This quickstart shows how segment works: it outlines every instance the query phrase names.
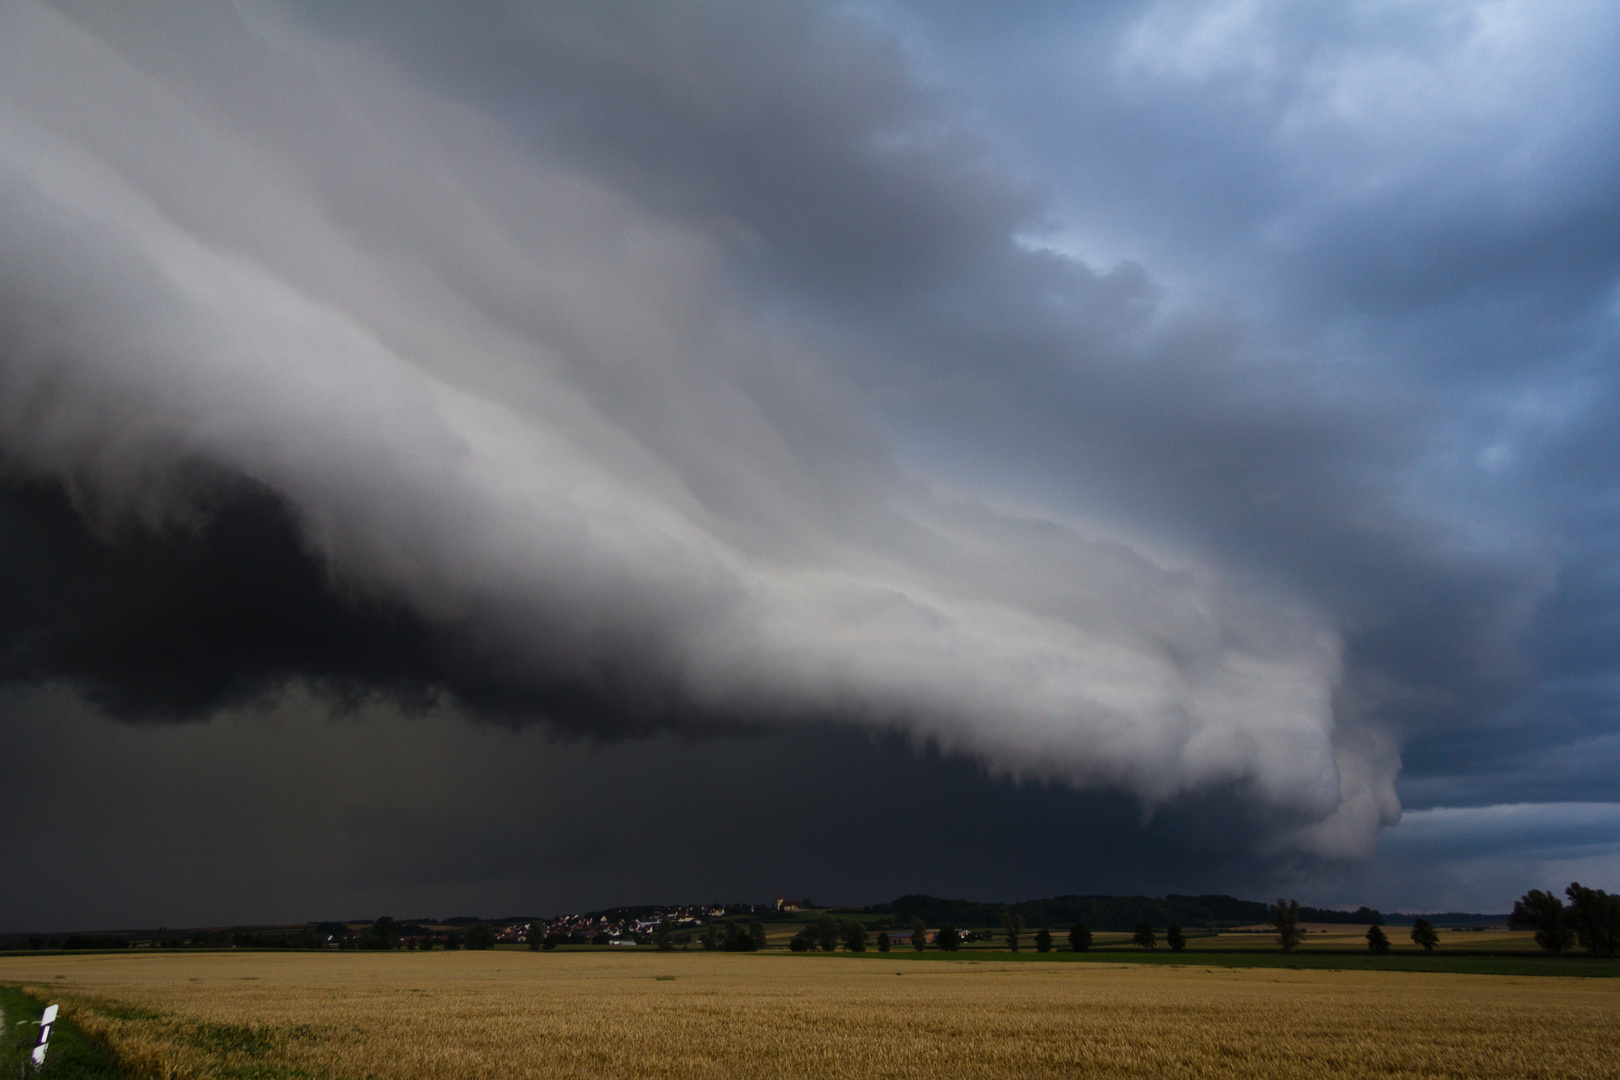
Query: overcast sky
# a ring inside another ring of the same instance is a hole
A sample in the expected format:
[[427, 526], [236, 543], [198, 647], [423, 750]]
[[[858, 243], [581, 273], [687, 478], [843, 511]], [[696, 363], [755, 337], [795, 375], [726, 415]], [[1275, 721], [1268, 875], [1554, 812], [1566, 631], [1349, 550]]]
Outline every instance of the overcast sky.
[[1620, 887], [1620, 9], [1593, 2], [619, 3], [0, 2], [0, 800], [13, 835], [0, 929], [543, 912], [610, 904], [799, 897], [864, 904], [914, 890], [996, 901], [1070, 892], [1226, 892], [1328, 905], [1503, 911], [1527, 888]]

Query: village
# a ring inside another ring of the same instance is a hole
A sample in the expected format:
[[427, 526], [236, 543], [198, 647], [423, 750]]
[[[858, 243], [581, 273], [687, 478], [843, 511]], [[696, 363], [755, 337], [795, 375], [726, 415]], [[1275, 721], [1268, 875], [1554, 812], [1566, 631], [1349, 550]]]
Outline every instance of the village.
[[494, 940], [500, 944], [527, 944], [536, 939], [556, 944], [643, 945], [651, 943], [653, 932], [664, 922], [672, 924], [677, 938], [714, 920], [727, 919], [754, 919], [797, 912], [812, 902], [788, 900], [779, 896], [774, 904], [725, 904], [648, 906], [612, 909], [581, 914], [560, 914], [548, 920], [504, 920], [496, 927]]
[[508, 923], [497, 930], [496, 941], [503, 944], [526, 944], [536, 935], [545, 940], [569, 944], [607, 944], [632, 945], [648, 943], [654, 930], [666, 920], [682, 930], [703, 926], [706, 920], [754, 913], [753, 905], [701, 905], [662, 907], [629, 911], [617, 910], [599, 913], [563, 914], [546, 921]]

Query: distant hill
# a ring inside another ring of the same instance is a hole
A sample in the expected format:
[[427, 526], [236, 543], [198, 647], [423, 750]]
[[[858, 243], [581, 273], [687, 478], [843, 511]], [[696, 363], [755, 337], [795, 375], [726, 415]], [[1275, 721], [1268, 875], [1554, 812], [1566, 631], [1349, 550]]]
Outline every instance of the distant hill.
[[[1026, 926], [1059, 928], [1081, 923], [1095, 930], [1126, 930], [1144, 921], [1156, 926], [1179, 925], [1191, 929], [1264, 923], [1270, 916], [1270, 905], [1219, 894], [1195, 896], [1170, 894], [1164, 897], [1087, 895], [1023, 901], [1007, 904], [946, 899], [915, 894], [858, 910], [868, 913], [887, 915], [904, 924], [918, 917], [931, 926], [947, 923], [968, 927], [1000, 925], [1005, 910], [1022, 916]], [[1351, 912], [1302, 906], [1299, 919], [1304, 922], [1360, 924], [1383, 924], [1384, 915], [1365, 906]]]

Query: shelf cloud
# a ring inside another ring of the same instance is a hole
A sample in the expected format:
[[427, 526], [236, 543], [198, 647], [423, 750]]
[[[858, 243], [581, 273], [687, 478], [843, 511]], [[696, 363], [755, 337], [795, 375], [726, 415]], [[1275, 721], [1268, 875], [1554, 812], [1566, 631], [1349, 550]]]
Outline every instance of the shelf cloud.
[[[1600, 298], [1616, 267], [1611, 153], [1539, 210], [1492, 216], [1524, 186], [1410, 149], [1454, 111], [1392, 111], [1355, 27], [1266, 21], [1235, 52], [1213, 43], [1250, 4], [1187, 23], [1162, 4], [1051, 31], [1095, 64], [1093, 93], [1023, 38], [983, 38], [981, 55], [1088, 106], [1017, 117], [1006, 87], [973, 68], [970, 17], [807, 5], [171, 3], [136, 10], [7, 2], [0, 11], [0, 537], [10, 569], [0, 605], [0, 679], [69, 690], [110, 716], [146, 723], [200, 719], [293, 692], [340, 706], [373, 701], [604, 740], [851, 726], [981, 762], [993, 775], [1132, 795], [1147, 812], [1216, 793], [1247, 809], [1267, 857], [1361, 861], [1399, 817], [1402, 758], [1504, 724], [1545, 688], [1534, 628], [1604, 572], [1607, 529], [1534, 477], [1560, 474], [1583, 492], [1612, 487], [1612, 441], [1587, 422], [1612, 395], [1613, 311]], [[1426, 27], [1378, 55], [1407, 83], [1454, 63], [1530, 65], [1509, 29]], [[1455, 129], [1459, 157], [1508, 169], [1529, 138], [1505, 110], [1494, 126]], [[1204, 106], [1226, 109], [1235, 151], [1197, 134]], [[1493, 288], [1534, 312], [1498, 333]], [[1313, 168], [1310, 156], [1349, 129], [1362, 139]]]

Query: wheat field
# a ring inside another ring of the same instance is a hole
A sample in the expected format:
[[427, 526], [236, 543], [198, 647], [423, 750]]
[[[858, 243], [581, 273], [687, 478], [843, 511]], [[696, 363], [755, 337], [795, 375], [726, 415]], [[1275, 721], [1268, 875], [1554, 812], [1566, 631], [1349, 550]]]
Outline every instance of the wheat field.
[[0, 958], [0, 979], [57, 1001], [80, 1027], [106, 1036], [138, 1075], [155, 1077], [508, 1078], [662, 1078], [1231, 1077], [1620, 1078], [1616, 1055], [1620, 980], [1498, 977], [1415, 973], [1240, 970], [1091, 963], [908, 962], [876, 957], [704, 954], [463, 952], [425, 954], [169, 954]]

